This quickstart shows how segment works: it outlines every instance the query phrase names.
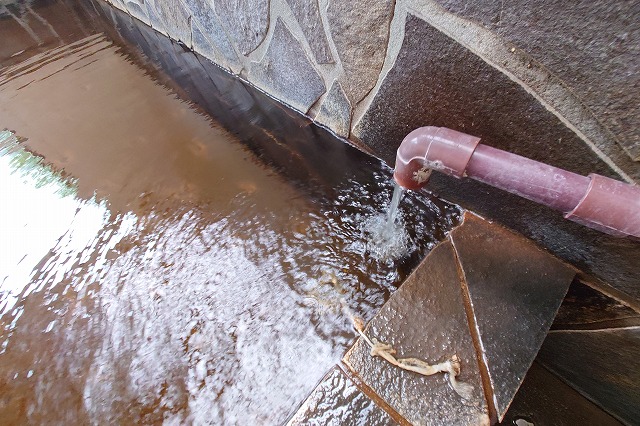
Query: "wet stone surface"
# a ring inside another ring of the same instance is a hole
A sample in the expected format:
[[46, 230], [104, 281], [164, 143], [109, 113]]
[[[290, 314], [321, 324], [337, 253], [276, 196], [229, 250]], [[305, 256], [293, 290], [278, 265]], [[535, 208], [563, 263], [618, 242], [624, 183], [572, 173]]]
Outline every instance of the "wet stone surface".
[[505, 426], [517, 425], [516, 420], [521, 419], [527, 421], [536, 426], [569, 426], [580, 425], [621, 426], [620, 422], [605, 412], [536, 362], [533, 363], [501, 424]]
[[469, 297], [469, 308], [473, 314], [476, 331], [484, 353], [499, 419], [504, 414], [538, 351], [575, 274], [573, 269], [539, 248], [529, 240], [500, 226], [492, 224], [470, 213], [466, 213], [463, 224], [452, 231], [451, 236], [463, 273]]
[[640, 326], [626, 328], [579, 331], [556, 331], [549, 333], [540, 351], [538, 361], [552, 372], [614, 416], [628, 424], [636, 424], [640, 416]]
[[585, 284], [576, 279], [572, 282], [551, 328], [556, 330], [587, 329], [593, 329], [636, 325], [640, 325], [640, 314], [633, 309]]
[[[280, 424], [288, 420], [327, 371], [338, 362], [355, 337], [346, 312], [370, 319], [414, 266], [459, 219], [459, 208], [435, 198], [412, 193], [401, 206], [410, 227], [411, 252], [397, 262], [372, 260], [361, 223], [389, 204], [391, 172], [380, 163], [338, 140], [333, 135], [123, 13], [101, 2], [83, 4], [74, 38], [43, 47], [34, 42], [32, 50], [14, 62], [10, 53], [0, 76], [0, 130], [0, 149], [0, 351], [0, 419], [11, 424], [92, 424], [169, 423]], [[37, 9], [54, 26], [69, 29], [67, 13], [48, 15]]]
[[394, 425], [398, 424], [381, 408], [358, 388], [355, 383], [342, 372], [338, 367], [334, 367], [314, 390], [289, 422], [288, 426], [314, 425], [321, 426], [329, 425], [333, 426], [348, 425]]
[[463, 400], [451, 387], [443, 373], [427, 377], [399, 369], [381, 358], [370, 356], [370, 347], [360, 338], [344, 358], [345, 363], [361, 377], [365, 383], [396, 411], [410, 422], [417, 425], [488, 424], [489, 420], [476, 355], [470, 334], [461, 293], [461, 287], [453, 246], [448, 242], [439, 244], [405, 281], [367, 326], [365, 333], [370, 339], [375, 338], [382, 342], [392, 345], [398, 358], [415, 357], [430, 363], [441, 362], [456, 354], [461, 358], [461, 373], [458, 379], [473, 386], [472, 400]]

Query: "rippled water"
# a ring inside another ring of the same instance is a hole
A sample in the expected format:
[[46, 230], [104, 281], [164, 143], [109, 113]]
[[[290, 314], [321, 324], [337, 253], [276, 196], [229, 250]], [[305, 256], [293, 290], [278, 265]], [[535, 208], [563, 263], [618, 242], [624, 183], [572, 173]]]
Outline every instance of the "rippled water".
[[110, 424], [117, 423], [275, 424], [286, 420], [354, 339], [348, 314], [371, 318], [414, 265], [458, 219], [457, 208], [433, 198], [409, 195], [400, 207], [408, 227], [409, 254], [397, 260], [375, 258], [362, 223], [386, 209], [391, 193], [390, 172], [375, 162], [360, 167], [356, 176], [345, 166], [342, 174], [332, 173], [330, 188], [299, 180], [300, 173], [288, 174], [281, 161], [271, 164], [262, 151], [238, 138], [245, 130], [227, 130], [162, 82], [164, 78], [110, 36], [98, 32], [44, 49], [41, 43], [0, 65], [0, 164], [0, 414], [6, 423]]

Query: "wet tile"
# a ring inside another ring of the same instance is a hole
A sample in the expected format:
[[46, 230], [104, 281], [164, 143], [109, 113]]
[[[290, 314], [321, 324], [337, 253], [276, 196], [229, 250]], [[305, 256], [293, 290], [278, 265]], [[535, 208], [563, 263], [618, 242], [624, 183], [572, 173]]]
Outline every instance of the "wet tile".
[[581, 425], [618, 426], [622, 424], [598, 407], [536, 362], [533, 363], [503, 420], [502, 425], [514, 425], [519, 418], [538, 426], [568, 426]]
[[366, 331], [367, 336], [392, 345], [398, 352], [397, 357], [415, 357], [431, 363], [440, 362], [456, 354], [461, 358], [461, 373], [458, 379], [473, 386], [472, 398], [467, 402], [453, 391], [444, 375], [440, 374], [426, 377], [415, 373], [402, 370], [377, 357], [370, 357], [370, 347], [360, 338], [345, 357], [344, 362], [363, 379], [364, 383], [372, 389], [397, 412], [413, 424], [424, 425], [438, 424], [447, 425], [489, 423], [478, 364], [463, 304], [460, 281], [453, 247], [448, 241], [437, 246], [393, 295], [368, 325]]
[[309, 425], [336, 425], [394, 425], [399, 424], [385, 411], [360, 390], [355, 383], [342, 372], [338, 367], [334, 367], [323, 379], [287, 424], [288, 426]]
[[564, 299], [552, 326], [552, 329], [589, 329], [621, 326], [640, 325], [640, 314], [633, 309], [617, 300], [575, 279], [570, 286], [567, 294]]
[[538, 361], [573, 387], [620, 420], [630, 424], [637, 424], [640, 414], [640, 327], [583, 331], [557, 331], [549, 333], [540, 351]]
[[452, 231], [451, 236], [465, 278], [474, 324], [483, 353], [494, 395], [494, 402], [499, 418], [504, 414], [538, 351], [575, 274], [574, 270], [539, 248], [528, 239], [466, 212], [463, 224]]

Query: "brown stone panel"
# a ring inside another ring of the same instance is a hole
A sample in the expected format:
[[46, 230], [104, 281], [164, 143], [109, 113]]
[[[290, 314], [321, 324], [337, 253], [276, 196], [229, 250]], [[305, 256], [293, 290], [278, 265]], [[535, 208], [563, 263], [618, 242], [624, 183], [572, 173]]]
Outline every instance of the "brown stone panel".
[[324, 30], [320, 14], [317, 0], [287, 0], [291, 8], [294, 15], [303, 31], [316, 60], [320, 64], [325, 64], [334, 62]]
[[608, 329], [585, 331], [557, 331], [549, 333], [539, 354], [538, 361], [588, 398], [619, 419], [629, 424], [636, 424], [640, 418], [640, 327]]
[[350, 101], [354, 105], [364, 98], [369, 91], [374, 87], [384, 62], [389, 35], [389, 28], [395, 4], [394, 0], [355, 0], [351, 1], [335, 0], [330, 0], [327, 12], [331, 34], [344, 70], [344, 77], [340, 80]]
[[215, 0], [214, 5], [215, 11], [225, 26], [228, 32], [234, 40], [237, 47], [242, 54], [247, 55], [258, 47], [258, 46], [266, 36], [269, 24], [269, 0]]
[[640, 115], [637, 106], [640, 102], [640, 76], [637, 72], [640, 55], [640, 3], [634, 0], [615, 1], [545, 2], [520, 1], [508, 2], [497, 2], [489, 0], [466, 2], [455, 0], [437, 0], [447, 9], [461, 16], [478, 22], [522, 48], [564, 81], [585, 103], [605, 126], [611, 129], [632, 158], [640, 162]]
[[253, 65], [249, 73], [249, 79], [272, 95], [302, 112], [306, 112], [326, 90], [322, 78], [315, 69], [301, 46], [280, 18], [278, 18], [275, 24], [274, 34], [267, 51], [262, 61]]
[[471, 311], [495, 396], [496, 408], [500, 418], [504, 415], [540, 347], [575, 274], [574, 270], [538, 247], [531, 241], [500, 226], [492, 224], [472, 214], [466, 213], [463, 224], [452, 231], [451, 236], [464, 276]]
[[553, 323], [552, 329], [589, 329], [619, 326], [640, 325], [640, 314], [628, 306], [577, 280], [572, 283]]
[[333, 367], [327, 374], [287, 424], [288, 426], [307, 425], [394, 425], [399, 424], [388, 414], [358, 388], [356, 384], [337, 367]]
[[501, 424], [510, 426], [518, 424], [517, 420], [522, 419], [536, 426], [568, 426], [583, 425], [618, 426], [622, 424], [598, 407], [536, 362], [533, 363]]
[[440, 362], [455, 354], [460, 357], [462, 370], [459, 379], [473, 386], [474, 390], [470, 401], [466, 401], [453, 391], [443, 373], [427, 377], [399, 369], [381, 358], [370, 356], [370, 347], [360, 338], [345, 357], [345, 363], [363, 379], [364, 383], [372, 389], [395, 410], [413, 424], [424, 425], [440, 424], [445, 425], [480, 424], [488, 422], [487, 409], [476, 354], [470, 334], [462, 297], [456, 259], [452, 246], [448, 241], [437, 246], [394, 294], [367, 326], [366, 335], [392, 345], [397, 351], [397, 357], [416, 357], [431, 363]]

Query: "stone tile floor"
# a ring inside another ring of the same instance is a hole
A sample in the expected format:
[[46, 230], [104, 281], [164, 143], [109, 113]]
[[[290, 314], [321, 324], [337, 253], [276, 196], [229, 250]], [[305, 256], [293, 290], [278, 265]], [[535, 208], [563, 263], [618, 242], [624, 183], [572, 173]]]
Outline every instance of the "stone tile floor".
[[[330, 372], [292, 419], [290, 424], [489, 424], [502, 420], [504, 424], [575, 424], [583, 419], [594, 419], [600, 424], [619, 424], [616, 420], [534, 361], [575, 274], [575, 270], [540, 249], [527, 239], [467, 212], [463, 224], [451, 232], [447, 240], [437, 246], [364, 329], [367, 336], [392, 345], [398, 352], [397, 357], [416, 357], [431, 363], [441, 362], [455, 353], [462, 359], [459, 380], [475, 387], [469, 399], [462, 399], [451, 387], [443, 373], [427, 377], [399, 369], [378, 357], [370, 357], [370, 347], [360, 337], [342, 360], [348, 375], [336, 368]], [[565, 300], [559, 321], [576, 321], [577, 315]], [[631, 317], [624, 307], [611, 305], [609, 317]]]

